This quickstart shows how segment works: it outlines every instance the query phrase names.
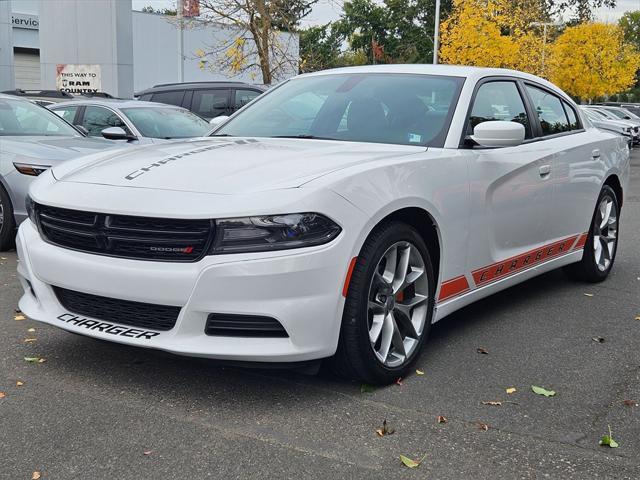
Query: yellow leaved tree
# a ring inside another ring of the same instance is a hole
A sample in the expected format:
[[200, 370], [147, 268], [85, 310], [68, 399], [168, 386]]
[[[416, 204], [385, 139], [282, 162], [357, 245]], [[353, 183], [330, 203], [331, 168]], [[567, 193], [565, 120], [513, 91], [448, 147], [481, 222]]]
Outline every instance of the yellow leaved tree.
[[625, 90], [634, 84], [636, 72], [640, 67], [640, 54], [636, 48], [629, 44], [625, 44], [623, 31], [618, 26], [600, 23], [587, 23], [567, 28], [550, 49], [549, 76], [551, 81], [570, 94], [589, 101], [602, 96], [614, 94]]

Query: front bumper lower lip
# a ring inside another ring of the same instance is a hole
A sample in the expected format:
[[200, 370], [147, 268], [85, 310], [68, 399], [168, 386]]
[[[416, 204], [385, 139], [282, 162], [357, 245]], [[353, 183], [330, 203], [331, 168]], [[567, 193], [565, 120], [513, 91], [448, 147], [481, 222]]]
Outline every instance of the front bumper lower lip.
[[[288, 253], [278, 252], [261, 254], [206, 257], [201, 263], [173, 264], [117, 259], [63, 249], [43, 241], [31, 221], [26, 221], [20, 227], [16, 241], [19, 259], [18, 273], [24, 292], [19, 304], [22, 311], [30, 318], [79, 334], [119, 343], [157, 349], [182, 355], [246, 362], [300, 362], [332, 356], [336, 349], [344, 300], [341, 291], [350, 253], [343, 234], [329, 244]], [[181, 310], [173, 329], [165, 331], [134, 327], [84, 316], [65, 309], [55, 295], [52, 285], [73, 290], [132, 301], [179, 306]], [[289, 336], [268, 338], [206, 336], [204, 332], [208, 313], [221, 313], [269, 316], [279, 321]]]

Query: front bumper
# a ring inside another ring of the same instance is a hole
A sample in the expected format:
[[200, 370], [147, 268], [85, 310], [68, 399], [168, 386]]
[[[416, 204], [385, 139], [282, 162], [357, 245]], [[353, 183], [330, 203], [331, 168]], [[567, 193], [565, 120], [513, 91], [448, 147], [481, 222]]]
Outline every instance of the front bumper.
[[[344, 233], [327, 245], [297, 250], [262, 253], [209, 256], [196, 263], [173, 263], [120, 259], [72, 251], [46, 243], [40, 236], [32, 222], [26, 221], [18, 228], [17, 249], [19, 257], [18, 274], [24, 290], [19, 306], [28, 317], [78, 334], [131, 345], [157, 349], [184, 355], [220, 359], [259, 362], [296, 362], [316, 359], [334, 355], [337, 345], [344, 300], [341, 293], [353, 247]], [[178, 306], [181, 310], [173, 329], [141, 337], [117, 335], [75, 325], [66, 321], [74, 313], [64, 309], [55, 294], [52, 286], [100, 296], [146, 303]], [[205, 336], [205, 322], [210, 313], [268, 316], [280, 321], [289, 338], [266, 338]]]

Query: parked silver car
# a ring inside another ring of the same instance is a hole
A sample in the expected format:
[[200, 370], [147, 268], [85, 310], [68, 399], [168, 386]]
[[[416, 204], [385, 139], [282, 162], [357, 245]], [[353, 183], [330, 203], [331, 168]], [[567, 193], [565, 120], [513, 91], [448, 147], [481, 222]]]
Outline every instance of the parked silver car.
[[0, 252], [10, 247], [15, 236], [15, 227], [26, 218], [25, 200], [28, 187], [35, 177], [50, 167], [68, 159], [91, 153], [102, 149], [113, 148], [114, 144], [103, 139], [93, 139], [83, 136], [81, 132], [45, 108], [27, 99], [13, 96], [0, 94]]
[[93, 98], [58, 103], [48, 107], [70, 123], [85, 128], [90, 137], [103, 137], [107, 139], [136, 144], [147, 144], [160, 143], [175, 139], [205, 136], [211, 129], [210, 125], [203, 119], [183, 108], [159, 103], [134, 100], [108, 99]]
[[624, 136], [628, 139], [630, 145], [634, 145], [640, 143], [640, 127], [625, 120], [620, 120], [612, 118], [600, 110], [593, 108], [582, 106], [581, 110], [595, 127], [617, 133]]

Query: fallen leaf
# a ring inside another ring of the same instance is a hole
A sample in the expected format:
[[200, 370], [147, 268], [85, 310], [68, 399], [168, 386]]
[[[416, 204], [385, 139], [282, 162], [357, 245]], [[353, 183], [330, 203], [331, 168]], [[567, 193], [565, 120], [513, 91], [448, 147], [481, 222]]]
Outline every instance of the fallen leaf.
[[638, 407], [639, 405], [636, 401], [632, 400], [624, 400], [623, 403], [625, 406], [632, 407]]
[[384, 437], [386, 435], [390, 435], [394, 433], [395, 433], [395, 429], [389, 426], [386, 419], [384, 419], [383, 422], [382, 428], [377, 429], [376, 432], [380, 437]]
[[42, 363], [46, 362], [46, 359], [44, 358], [39, 358], [38, 361], [38, 363]]
[[592, 340], [597, 343], [603, 343], [605, 342], [605, 338], [601, 337], [593, 337]]
[[584, 296], [591, 297], [595, 296], [593, 295], [595, 294], [588, 293], [584, 293]]
[[514, 387], [508, 387], [510, 388], [506, 388], [506, 393], [508, 394], [512, 394], [516, 392], [518, 390]]
[[418, 461], [413, 460], [403, 455], [400, 455], [400, 459], [405, 466], [409, 468], [415, 468], [419, 466], [424, 460], [426, 458], [426, 454]]
[[32, 343], [38, 340], [36, 339], [38, 338], [26, 338], [22, 341], [24, 341], [24, 343]]
[[375, 391], [375, 387], [371, 385], [367, 384], [362, 384], [360, 390], [361, 393], [370, 393], [374, 391]]
[[604, 435], [599, 442], [600, 445], [604, 446], [608, 446], [611, 448], [618, 448], [619, 444], [614, 440], [612, 436], [611, 428], [612, 427], [608, 426], [609, 431], [609, 435]]
[[640, 320], [640, 316], [636, 316], [635, 319], [636, 320]]
[[21, 314], [18, 314], [14, 316], [14, 320], [19, 321], [25, 320], [26, 318], [25, 316]]
[[24, 357], [24, 360], [30, 363], [43, 363], [47, 360], [46, 359], [38, 357]]
[[32, 480], [40, 480], [41, 478], [41, 473], [38, 471], [34, 471], [32, 475]]
[[480, 354], [487, 354], [489, 353], [486, 349], [482, 347], [478, 347], [476, 350], [477, 353]]
[[490, 428], [487, 424], [479, 422], [480, 423], [477, 423], [479, 429], [484, 431], [488, 431], [489, 427]]
[[0, 392], [0, 399], [4, 398], [6, 397], [6, 393], [2, 392]]
[[29, 328], [27, 331], [27, 332], [32, 333], [36, 331], [35, 328]]
[[532, 385], [531, 388], [534, 393], [548, 397], [552, 397], [556, 395], [556, 392], [552, 390], [547, 390], [541, 387], [535, 386]]
[[154, 452], [151, 450], [147, 450], [143, 452], [143, 455], [148, 456], [152, 454]]
[[417, 375], [424, 375], [424, 371], [417, 369], [416, 372]]
[[19, 380], [17, 381], [16, 382], [16, 386], [19, 387], [24, 385], [24, 382]]
[[381, 437], [385, 436], [384, 435], [384, 431], [383, 433], [382, 429], [377, 429], [376, 431], [376, 435], [377, 434]]
[[398, 377], [398, 378], [395, 383], [400, 386], [402, 386], [402, 377]]
[[496, 406], [502, 406], [502, 402], [498, 401], [483, 401], [481, 402], [483, 405]]
[[440, 415], [437, 418], [437, 423], [447, 423], [448, 421], [447, 417]]

